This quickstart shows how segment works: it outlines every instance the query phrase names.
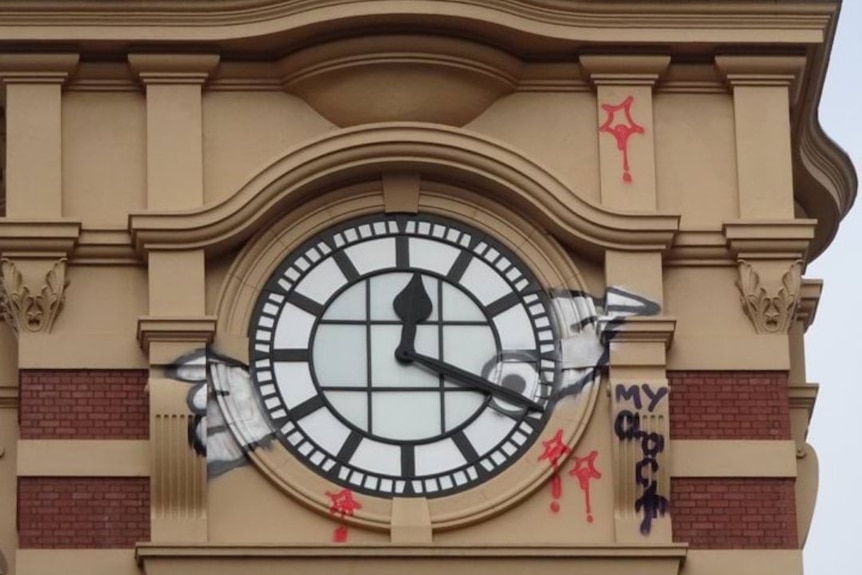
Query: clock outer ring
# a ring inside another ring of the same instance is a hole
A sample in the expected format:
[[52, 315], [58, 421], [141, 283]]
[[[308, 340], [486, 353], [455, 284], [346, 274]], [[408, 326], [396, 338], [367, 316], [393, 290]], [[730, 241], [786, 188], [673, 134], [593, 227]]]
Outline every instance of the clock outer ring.
[[[322, 230], [289, 252], [271, 274], [264, 288], [258, 296], [249, 324], [249, 358], [256, 357], [254, 333], [256, 327], [255, 320], [260, 317], [260, 310], [266, 302], [266, 293], [282, 291], [275, 283], [311, 248], [319, 244], [324, 236], [331, 238], [344, 230], [355, 229], [381, 220], [388, 221], [396, 220], [407, 221], [426, 222], [431, 225], [442, 224], [470, 234], [476, 238], [473, 245], [484, 242], [510, 260], [527, 279], [530, 286], [520, 291], [535, 291], [543, 307], [549, 314], [551, 310], [547, 296], [531, 270], [521, 258], [492, 236], [473, 226], [452, 218], [422, 214], [400, 216], [388, 216], [384, 214], [375, 214], [346, 220]], [[433, 494], [425, 493], [430, 499], [447, 498], [462, 492], [474, 490], [507, 470], [528, 452], [538, 439], [550, 416], [549, 410], [531, 423], [539, 428], [501, 464], [497, 466], [489, 476], [487, 472], [481, 473], [480, 465], [474, 465], [470, 462], [461, 468], [472, 467], [480, 469], [479, 477], [461, 486], [447, 489], [442, 493]], [[278, 440], [294, 457], [313, 472], [342, 487], [370, 497], [388, 497], [382, 493], [351, 484], [333, 474], [327, 474], [313, 467], [308, 458], [296, 450], [288, 441], [281, 428], [285, 423], [275, 421], [268, 410], [264, 409], [265, 415], [274, 429]], [[495, 446], [479, 460], [491, 459], [489, 454], [501, 451], [501, 446], [516, 433], [519, 423]], [[553, 321], [548, 327], [552, 343], [558, 340]], [[408, 492], [392, 496], [420, 497], [424, 494]], [[548, 385], [546, 396], [553, 392], [553, 380]], [[256, 372], [251, 370], [254, 383], [259, 386]], [[538, 334], [534, 332], [537, 348], [539, 344]], [[318, 317], [312, 330], [312, 335], [317, 328]], [[335, 296], [331, 296], [325, 305], [329, 305]], [[402, 230], [399, 235], [407, 235]], [[526, 416], [518, 420], [524, 421]]]

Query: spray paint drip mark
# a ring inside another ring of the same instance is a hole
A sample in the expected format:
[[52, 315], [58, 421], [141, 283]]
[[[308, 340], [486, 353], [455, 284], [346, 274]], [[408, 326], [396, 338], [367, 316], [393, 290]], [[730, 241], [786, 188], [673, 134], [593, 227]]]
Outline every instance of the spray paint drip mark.
[[562, 489], [561, 480], [559, 473], [554, 473], [551, 479], [551, 490], [553, 500], [550, 505], [551, 512], [558, 513], [560, 509], [560, 505], [558, 500], [560, 499]]
[[594, 519], [592, 514], [590, 488], [590, 480], [601, 478], [601, 473], [595, 468], [595, 461], [598, 455], [598, 451], [594, 450], [585, 457], [574, 457], [575, 465], [569, 474], [577, 478], [580, 489], [584, 492], [586, 519], [588, 523], [592, 523]]
[[[354, 498], [352, 492], [348, 489], [342, 489], [341, 491], [334, 493], [327, 491], [326, 496], [330, 498], [331, 504], [329, 510], [330, 514], [339, 516], [342, 519], [347, 516], [353, 516], [356, 510], [363, 508]], [[341, 525], [334, 530], [333, 539], [336, 543], [343, 543], [347, 541], [347, 537], [348, 531], [346, 525]]]
[[[618, 150], [622, 151], [623, 167], [623, 180], [626, 184], [632, 182], [628, 158], [628, 145], [630, 136], [634, 134], [645, 134], [644, 128], [635, 122], [631, 114], [631, 107], [634, 101], [634, 96], [629, 96], [621, 103], [616, 105], [602, 104], [601, 108], [606, 112], [607, 116], [604, 122], [599, 128], [599, 132], [611, 134], [615, 138]], [[617, 119], [617, 112], [622, 112], [623, 118]]]
[[558, 513], [560, 509], [559, 499], [562, 492], [561, 480], [559, 474], [560, 460], [571, 451], [569, 447], [564, 444], [562, 437], [562, 429], [558, 429], [553, 437], [546, 441], [542, 441], [544, 448], [543, 453], [539, 456], [538, 461], [549, 461], [553, 468], [554, 472], [551, 478], [551, 489], [552, 501], [549, 507], [553, 513]]

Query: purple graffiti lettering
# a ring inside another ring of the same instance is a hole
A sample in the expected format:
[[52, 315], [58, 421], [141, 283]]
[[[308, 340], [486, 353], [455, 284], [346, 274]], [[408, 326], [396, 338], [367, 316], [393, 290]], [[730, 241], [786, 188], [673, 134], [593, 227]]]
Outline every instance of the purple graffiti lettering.
[[631, 400], [637, 409], [642, 409], [642, 404], [640, 394], [640, 389], [638, 385], [628, 386], [628, 387], [619, 383], [615, 388], [615, 398], [617, 402], [624, 400]]
[[660, 387], [655, 393], [648, 384], [643, 384], [642, 387], [644, 393], [650, 398], [650, 402], [648, 406], [648, 411], [651, 413], [668, 393], [668, 388], [665, 386]]
[[[635, 465], [635, 483], [645, 490], [635, 502], [635, 512], [643, 512], [643, 518], [640, 528], [641, 534], [648, 535], [651, 529], [653, 519], [666, 514], [669, 507], [668, 499], [658, 493], [656, 481], [645, 476], [647, 467], [652, 474], [659, 472], [660, 466], [656, 458], [665, 448], [665, 439], [662, 434], [655, 432], [646, 432], [641, 429], [641, 414], [626, 410], [620, 410], [617, 415], [614, 422], [614, 431], [619, 441], [639, 441], [643, 457]], [[653, 399], [664, 394], [647, 394]], [[627, 391], [637, 390], [636, 386]]]
[[642, 450], [645, 456], [655, 457], [664, 450], [664, 437], [658, 433], [652, 432], [653, 433], [640, 432], [640, 435]]
[[640, 415], [627, 410], [623, 410], [618, 413], [614, 425], [615, 433], [620, 440], [628, 440], [637, 438], [641, 435], [640, 426]]
[[669, 510], [669, 503], [668, 499], [657, 492], [657, 482], [653, 480], [645, 489], [642, 495], [635, 502], [635, 512], [643, 512], [643, 518], [640, 527], [640, 531], [644, 536], [650, 533], [653, 520], [660, 516], [664, 516]]
[[635, 467], [636, 482], [644, 487], [648, 487], [651, 480], [643, 475], [644, 468], [648, 466], [652, 473], [656, 473], [659, 468], [658, 462], [654, 459], [649, 457], [643, 459], [636, 464]]

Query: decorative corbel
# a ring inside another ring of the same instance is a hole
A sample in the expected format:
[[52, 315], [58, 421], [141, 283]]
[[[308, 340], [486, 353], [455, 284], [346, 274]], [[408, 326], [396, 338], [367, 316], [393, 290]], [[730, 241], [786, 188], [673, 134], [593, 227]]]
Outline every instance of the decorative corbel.
[[11, 326], [16, 333], [25, 332], [50, 332], [57, 317], [64, 305], [66, 288], [69, 284], [66, 274], [67, 258], [60, 258], [45, 275], [45, 282], [37, 292], [24, 283], [24, 279], [15, 262], [7, 258], [0, 258], [0, 318]]
[[787, 272], [781, 277], [781, 287], [775, 292], [770, 292], [761, 285], [761, 278], [754, 266], [748, 261], [740, 259], [739, 264], [740, 279], [735, 284], [740, 294], [740, 299], [743, 309], [753, 324], [757, 333], [787, 333], [793, 319], [800, 300], [801, 276], [803, 265], [803, 260], [794, 261]]

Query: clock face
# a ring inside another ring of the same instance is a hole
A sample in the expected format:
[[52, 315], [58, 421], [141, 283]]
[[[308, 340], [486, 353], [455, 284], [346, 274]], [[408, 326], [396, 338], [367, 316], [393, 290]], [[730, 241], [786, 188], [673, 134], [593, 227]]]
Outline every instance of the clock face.
[[282, 444], [306, 465], [333, 482], [359, 492], [382, 497], [439, 497], [473, 487], [501, 472], [529, 448], [546, 423], [556, 373], [555, 338], [546, 295], [520, 259], [486, 235], [461, 223], [434, 216], [380, 215], [349, 221], [319, 234], [287, 257], [272, 275], [257, 300], [249, 329], [251, 373], [265, 409]]

